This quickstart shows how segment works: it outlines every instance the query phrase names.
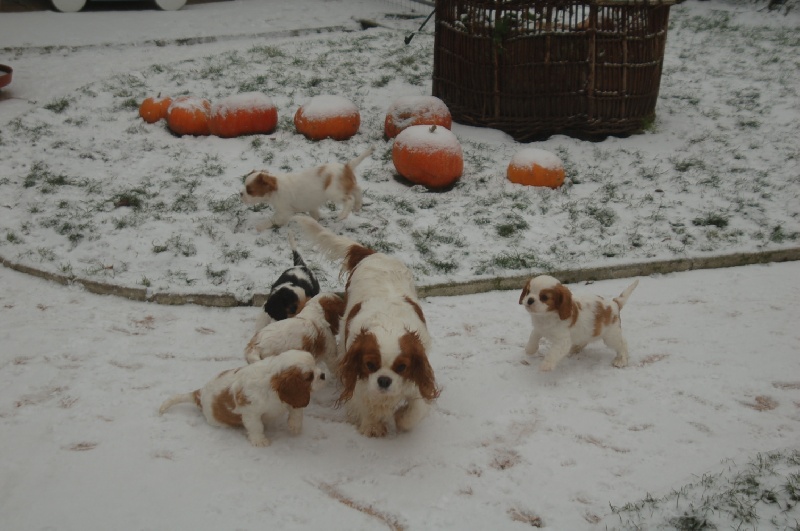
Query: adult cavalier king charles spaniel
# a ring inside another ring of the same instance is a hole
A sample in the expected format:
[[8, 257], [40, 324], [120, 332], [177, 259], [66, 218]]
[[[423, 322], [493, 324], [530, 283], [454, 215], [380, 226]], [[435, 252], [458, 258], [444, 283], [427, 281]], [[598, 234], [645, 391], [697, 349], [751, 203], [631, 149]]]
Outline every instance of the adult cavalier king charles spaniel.
[[392, 430], [409, 431], [426, 415], [432, 402], [440, 393], [427, 355], [431, 342], [424, 315], [417, 297], [413, 277], [409, 269], [397, 259], [375, 251], [345, 237], [334, 234], [307, 216], [294, 216], [295, 220], [314, 244], [332, 260], [342, 262], [342, 273], [347, 275], [345, 298], [344, 323], [340, 335], [337, 371], [343, 387], [338, 402], [346, 405], [349, 420], [354, 423], [362, 434], [369, 437], [384, 437]]

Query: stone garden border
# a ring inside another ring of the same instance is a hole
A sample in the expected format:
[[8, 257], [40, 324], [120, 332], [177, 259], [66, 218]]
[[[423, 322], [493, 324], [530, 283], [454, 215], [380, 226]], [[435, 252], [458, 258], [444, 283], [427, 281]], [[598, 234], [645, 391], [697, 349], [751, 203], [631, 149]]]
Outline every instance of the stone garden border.
[[[417, 287], [420, 297], [469, 295], [499, 290], [519, 290], [531, 276], [544, 273], [554, 276], [566, 284], [589, 281], [595, 281], [708, 269], [713, 269], [800, 260], [800, 247], [758, 252], [738, 253], [705, 257], [685, 258], [580, 269], [569, 269], [549, 271], [532, 271], [524, 275], [483, 279], [471, 281], [436, 284]], [[79, 285], [92, 294], [111, 295], [131, 300], [166, 305], [180, 305], [193, 304], [211, 307], [263, 306], [267, 293], [256, 293], [247, 301], [237, 300], [232, 294], [174, 293], [150, 293], [147, 288], [126, 287], [45, 271], [0, 257], [0, 263], [7, 268], [63, 285]]]

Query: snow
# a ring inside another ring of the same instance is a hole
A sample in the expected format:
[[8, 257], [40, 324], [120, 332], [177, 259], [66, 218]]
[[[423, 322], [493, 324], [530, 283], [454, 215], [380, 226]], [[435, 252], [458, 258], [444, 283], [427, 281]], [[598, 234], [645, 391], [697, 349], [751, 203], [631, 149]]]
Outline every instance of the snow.
[[410, 96], [402, 96], [393, 101], [387, 110], [387, 120], [390, 120], [396, 129], [403, 130], [419, 120], [432, 120], [436, 118], [440, 120], [450, 116], [449, 110], [444, 102], [439, 98], [433, 96], [419, 95], [414, 95]]
[[235, 94], [222, 99], [212, 104], [211, 111], [211, 115], [225, 116], [229, 113], [235, 113], [243, 110], [262, 111], [266, 111], [275, 109], [275, 105], [269, 96], [258, 92], [249, 92], [245, 93]]
[[335, 117], [349, 117], [355, 115], [359, 115], [359, 110], [351, 101], [344, 97], [336, 95], [319, 95], [312, 98], [301, 106], [303, 115], [306, 119], [313, 120], [322, 120]]
[[210, 101], [204, 98], [195, 96], [181, 96], [183, 97], [174, 98], [171, 103], [168, 112], [174, 109], [181, 109], [189, 111], [196, 111], [207, 114], [209, 112], [211, 105]]
[[564, 167], [558, 156], [548, 151], [535, 148], [524, 148], [519, 151], [511, 158], [510, 165], [522, 168], [531, 168], [535, 165], [545, 169], [554, 170]]
[[452, 157], [462, 158], [462, 148], [455, 134], [445, 127], [428, 125], [414, 125], [408, 127], [399, 133], [395, 139], [395, 143], [400, 147], [411, 152], [432, 153], [446, 153]]
[[[291, 169], [352, 158], [372, 144], [382, 148], [357, 171], [365, 194], [364, 210], [339, 223], [324, 215], [322, 223], [400, 257], [413, 268], [419, 284], [537, 272], [544, 263], [582, 268], [636, 261], [794, 248], [798, 231], [798, 13], [765, 13], [752, 2], [687, 2], [673, 8], [656, 128], [646, 134], [594, 143], [557, 136], [535, 145], [561, 157], [573, 181], [558, 190], [529, 191], [505, 181], [506, 161], [523, 147], [497, 131], [452, 124], [466, 157], [462, 188], [435, 194], [396, 183], [381, 135], [387, 105], [410, 91], [430, 93], [430, 68], [418, 63], [432, 44], [431, 24], [405, 48], [402, 37], [421, 23], [385, 16], [408, 6], [370, 0], [313, 0], [279, 3], [239, 0], [185, 6], [181, 11], [117, 11], [113, 4], [83, 13], [3, 13], [0, 19], [1, 62], [14, 68], [13, 82], [0, 91], [0, 257], [57, 274], [86, 276], [109, 284], [183, 293], [232, 293], [241, 301], [266, 288], [290, 262], [285, 230], [257, 235], [248, 224], [264, 217], [237, 201], [242, 175], [257, 165]], [[427, 297], [422, 304], [435, 343], [429, 357], [443, 392], [430, 414], [410, 433], [377, 440], [361, 437], [333, 404], [337, 391], [331, 386], [311, 400], [301, 436], [290, 436], [284, 421], [268, 427], [271, 447], [254, 449], [241, 431], [212, 427], [188, 404], [158, 416], [158, 407], [168, 396], [200, 387], [220, 371], [241, 365], [259, 309], [160, 305], [98, 295], [0, 268], [0, 507], [4, 529], [523, 529], [535, 524], [557, 530], [616, 528], [620, 521], [611, 508], [676, 491], [724, 463], [744, 463], [760, 452], [800, 446], [800, 308], [800, 264], [788, 263], [644, 276], [622, 313], [631, 361], [627, 369], [612, 368], [613, 353], [597, 343], [545, 374], [523, 352], [531, 327], [515, 290], [454, 297]], [[180, 138], [141, 121], [126, 101], [160, 93], [176, 97], [189, 92], [215, 101], [245, 89], [253, 77], [284, 72], [296, 77], [268, 86], [283, 121], [274, 135], [238, 139]], [[291, 112], [316, 90], [338, 89], [362, 111], [362, 131], [349, 142], [309, 142], [289, 130]], [[301, 254], [320, 274], [324, 290], [343, 289], [337, 269], [298, 238]], [[483, 263], [489, 255], [526, 257], [529, 245], [536, 245], [537, 260], [512, 271]], [[631, 278], [569, 286], [611, 297], [619, 295]], [[95, 224], [97, 232], [75, 243], [51, 229], [65, 224]], [[528, 225], [511, 241], [471, 220], [518, 225]], [[142, 213], [114, 208], [111, 200], [124, 192], [150, 206]], [[438, 274], [429, 264], [449, 261], [468, 270]], [[355, 17], [379, 20], [383, 26], [363, 32]], [[307, 77], [290, 68], [298, 59], [313, 67]], [[356, 76], [391, 69], [398, 68], [389, 79]], [[195, 202], [220, 210], [213, 216], [187, 206]], [[154, 207], [160, 202], [186, 209], [167, 214]], [[59, 203], [70, 203], [69, 218], [58, 220]], [[326, 84], [328, 69], [348, 84]]]

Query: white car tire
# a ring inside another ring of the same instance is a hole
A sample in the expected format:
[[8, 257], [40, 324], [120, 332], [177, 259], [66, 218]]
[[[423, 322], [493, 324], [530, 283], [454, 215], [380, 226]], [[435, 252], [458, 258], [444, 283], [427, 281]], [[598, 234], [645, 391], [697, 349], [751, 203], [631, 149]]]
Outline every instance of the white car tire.
[[86, 4], [86, 0], [51, 0], [51, 3], [54, 9], [61, 12], [77, 12], [81, 10]]
[[186, 0], [153, 0], [159, 9], [164, 10], [178, 10], [186, 4]]

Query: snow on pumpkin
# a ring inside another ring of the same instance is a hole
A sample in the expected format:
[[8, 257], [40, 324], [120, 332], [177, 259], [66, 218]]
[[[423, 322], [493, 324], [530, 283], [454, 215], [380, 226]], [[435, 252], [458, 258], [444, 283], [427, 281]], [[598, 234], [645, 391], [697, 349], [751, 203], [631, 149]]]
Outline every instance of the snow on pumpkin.
[[211, 134], [226, 138], [252, 134], [269, 134], [275, 130], [278, 120], [277, 109], [270, 97], [260, 92], [249, 92], [229, 96], [219, 101], [212, 106], [209, 118], [209, 127]]
[[417, 96], [404, 96], [397, 99], [390, 105], [385, 118], [384, 134], [387, 139], [396, 137], [403, 130], [413, 125], [437, 125], [449, 129], [452, 125], [452, 117], [446, 104], [439, 97], [419, 95]]
[[565, 177], [564, 167], [559, 157], [550, 152], [535, 148], [524, 148], [516, 153], [512, 158], [507, 169], [507, 177], [510, 182], [531, 186], [544, 186], [552, 188], [557, 188], [563, 184]]
[[399, 133], [395, 139], [392, 151], [392, 158], [396, 171], [411, 182], [433, 188], [441, 188], [449, 186], [456, 182], [461, 176], [463, 172], [463, 154], [461, 146], [456, 136], [448, 129], [434, 125], [415, 125], [407, 128]]
[[347, 140], [358, 132], [360, 125], [360, 111], [349, 99], [335, 95], [317, 95], [298, 108], [294, 117], [294, 122], [297, 132], [312, 140], [320, 140], [326, 138], [331, 138], [335, 140]]
[[202, 136], [210, 134], [208, 120], [211, 107], [210, 101], [204, 98], [193, 96], [180, 96], [172, 100], [167, 112], [167, 125], [172, 132], [179, 135], [191, 135]]

